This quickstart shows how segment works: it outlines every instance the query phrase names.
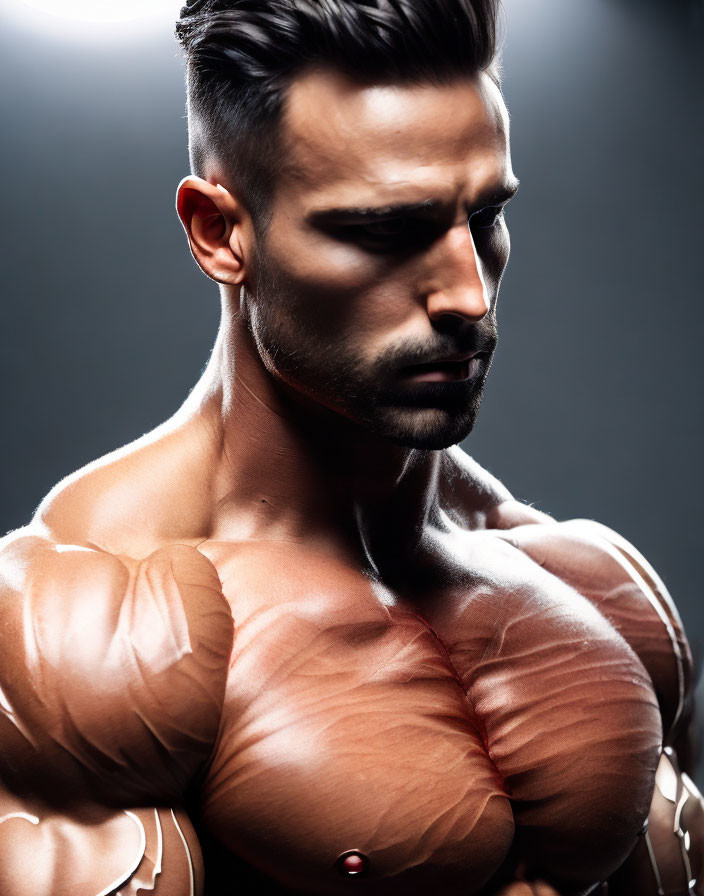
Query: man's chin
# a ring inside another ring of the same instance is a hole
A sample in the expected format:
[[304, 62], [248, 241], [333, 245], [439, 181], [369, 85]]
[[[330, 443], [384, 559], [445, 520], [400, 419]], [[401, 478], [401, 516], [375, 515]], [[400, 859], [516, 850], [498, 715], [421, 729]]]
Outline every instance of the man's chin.
[[434, 408], [421, 410], [417, 409], [391, 410], [380, 419], [374, 421], [372, 428], [378, 436], [401, 446], [423, 450], [440, 450], [448, 448], [460, 442], [470, 434], [474, 426], [478, 412], [478, 408], [465, 409], [460, 413], [451, 413]]

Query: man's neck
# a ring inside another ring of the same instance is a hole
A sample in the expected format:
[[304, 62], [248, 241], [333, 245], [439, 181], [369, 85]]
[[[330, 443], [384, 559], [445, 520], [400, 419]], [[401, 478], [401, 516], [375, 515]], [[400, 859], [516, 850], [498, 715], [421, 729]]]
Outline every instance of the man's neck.
[[202, 377], [182, 410], [200, 421], [207, 436], [214, 508], [214, 537], [306, 539], [364, 556], [373, 570], [386, 552], [405, 554], [416, 546], [435, 506], [440, 453], [405, 448], [375, 436], [337, 414], [300, 397], [293, 390], [277, 381], [265, 368], [240, 320], [226, 313], [211, 359]]

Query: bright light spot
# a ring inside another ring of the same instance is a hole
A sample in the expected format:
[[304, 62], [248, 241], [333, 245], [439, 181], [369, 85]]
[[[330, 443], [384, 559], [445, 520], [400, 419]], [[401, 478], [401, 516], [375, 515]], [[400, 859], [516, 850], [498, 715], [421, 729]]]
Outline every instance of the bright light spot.
[[0, 27], [16, 25], [49, 40], [67, 44], [84, 45], [87, 49], [124, 47], [125, 42], [159, 39], [173, 42], [173, 27], [186, 0], [12, 0], [8, 2], [0, 1]]
[[171, 0], [21, 0], [24, 4], [37, 10], [55, 17], [84, 22], [123, 22], [161, 15], [176, 17], [180, 4]]

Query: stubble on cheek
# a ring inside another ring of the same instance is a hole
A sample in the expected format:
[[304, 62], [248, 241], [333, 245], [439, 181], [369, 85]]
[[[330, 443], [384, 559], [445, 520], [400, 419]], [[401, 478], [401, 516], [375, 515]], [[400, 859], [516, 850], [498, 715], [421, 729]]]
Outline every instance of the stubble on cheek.
[[388, 347], [374, 358], [368, 359], [370, 332], [364, 321], [356, 321], [347, 298], [308, 288], [273, 265], [268, 257], [259, 258], [256, 294], [245, 304], [248, 310], [246, 321], [263, 362], [271, 375], [295, 391], [364, 427], [396, 442], [417, 447], [446, 447], [464, 438], [471, 430], [478, 412], [489, 363], [481, 376], [469, 382], [428, 384], [423, 388], [412, 388], [399, 377], [402, 366], [475, 349], [493, 354], [496, 338], [494, 321], [490, 319], [460, 335], [436, 332], [428, 341], [409, 340]]
[[297, 390], [335, 410], [345, 411], [362, 400], [363, 392], [359, 384], [364, 366], [360, 359], [360, 347], [363, 342], [363, 328], [358, 320], [355, 327], [354, 297], [347, 295], [345, 290], [329, 291], [329, 286], [316, 282], [301, 281], [281, 268], [261, 249], [256, 258], [256, 291], [247, 303], [248, 310], [245, 322], [270, 373]]

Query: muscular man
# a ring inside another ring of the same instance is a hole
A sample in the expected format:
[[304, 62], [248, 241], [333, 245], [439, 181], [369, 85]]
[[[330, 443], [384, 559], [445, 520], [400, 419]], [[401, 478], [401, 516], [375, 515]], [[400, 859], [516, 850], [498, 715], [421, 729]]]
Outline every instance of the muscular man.
[[703, 803], [684, 770], [692, 684], [690, 655], [676, 610], [655, 572], [627, 542], [595, 522], [558, 523], [513, 500], [505, 488], [454, 446], [473, 426], [496, 341], [496, 299], [510, 249], [503, 208], [517, 190], [508, 148], [508, 121], [495, 70], [495, 0], [199, 0], [183, 10], [177, 31], [187, 54], [192, 173], [178, 188], [178, 208], [195, 260], [222, 291], [222, 323], [209, 365], [178, 413], [150, 434], [79, 471], [52, 489], [29, 525], [3, 539], [0, 556], [0, 887], [1, 896], [215, 896], [272, 893], [341, 894], [540, 894], [702, 894]]

